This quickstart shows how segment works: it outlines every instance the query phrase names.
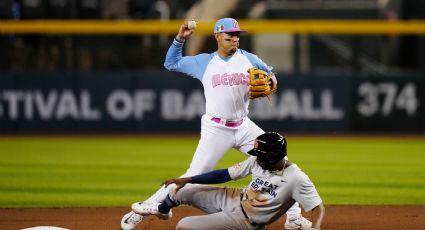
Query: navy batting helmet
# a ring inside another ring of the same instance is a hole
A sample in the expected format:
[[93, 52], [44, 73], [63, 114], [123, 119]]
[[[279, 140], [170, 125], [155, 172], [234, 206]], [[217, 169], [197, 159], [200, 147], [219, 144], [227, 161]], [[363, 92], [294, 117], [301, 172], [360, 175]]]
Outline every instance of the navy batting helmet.
[[253, 150], [248, 151], [248, 154], [255, 156], [260, 160], [269, 164], [274, 164], [278, 162], [284, 158], [287, 154], [287, 144], [286, 140], [283, 136], [278, 133], [274, 132], [267, 132], [257, 137], [255, 145]]

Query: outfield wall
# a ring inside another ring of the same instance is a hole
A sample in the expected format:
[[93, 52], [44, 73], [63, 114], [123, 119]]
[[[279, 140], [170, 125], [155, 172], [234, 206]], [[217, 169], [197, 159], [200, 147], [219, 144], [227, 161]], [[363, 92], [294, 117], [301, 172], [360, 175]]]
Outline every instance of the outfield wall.
[[[201, 115], [205, 112], [204, 100], [201, 83], [189, 77], [164, 71], [153, 72], [121, 73], [51, 74], [35, 74], [27, 75], [0, 73], [0, 133], [51, 132], [136, 132], [140, 133], [163, 132], [199, 132]], [[286, 76], [280, 73], [279, 88], [271, 103], [264, 99], [254, 100], [250, 108], [250, 117], [265, 130], [281, 130], [299, 132], [410, 132], [423, 133], [425, 129], [424, 93], [425, 81], [424, 77], [411, 77], [407, 76], [393, 77], [307, 76]]]

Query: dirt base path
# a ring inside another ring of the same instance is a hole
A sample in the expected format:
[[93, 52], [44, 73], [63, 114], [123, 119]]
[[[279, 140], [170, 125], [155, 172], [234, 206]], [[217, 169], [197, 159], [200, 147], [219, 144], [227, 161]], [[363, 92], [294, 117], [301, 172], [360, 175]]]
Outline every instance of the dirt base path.
[[[130, 210], [127, 208], [32, 208], [28, 209], [0, 209], [0, 230], [14, 230], [37, 226], [54, 226], [66, 228], [74, 230], [117, 230], [122, 216]], [[357, 230], [420, 229], [425, 229], [425, 206], [326, 206], [326, 214], [322, 229], [329, 230]], [[145, 219], [135, 230], [140, 230], [144, 229], [149, 230], [174, 229], [177, 222], [185, 216], [192, 215], [202, 215], [201, 211], [187, 206], [184, 206], [173, 209], [174, 216], [172, 220], [164, 221], [152, 216]], [[283, 230], [284, 216], [266, 228], [272, 230]]]

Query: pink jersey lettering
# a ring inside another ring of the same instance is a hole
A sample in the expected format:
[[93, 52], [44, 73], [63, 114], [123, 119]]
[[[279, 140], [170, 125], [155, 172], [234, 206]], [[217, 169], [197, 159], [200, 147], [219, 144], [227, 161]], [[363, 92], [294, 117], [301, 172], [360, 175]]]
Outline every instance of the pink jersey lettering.
[[219, 85], [221, 84], [220, 75], [221, 74], [215, 74], [214, 76], [213, 74], [212, 80], [212, 84], [213, 88], [214, 88]]
[[229, 80], [229, 84], [232, 86], [233, 85], [239, 85], [238, 76], [240, 76], [236, 73], [232, 73], [232, 74]]
[[249, 83], [250, 79], [249, 74], [241, 73], [225, 73], [223, 74], [216, 74], [212, 76], [212, 87], [214, 88], [220, 85], [234, 86], [241, 85], [249, 85]]
[[222, 75], [221, 76], [221, 84], [224, 85], [228, 85], [229, 84], [228, 79], [228, 74], [226, 73]]
[[241, 79], [242, 77], [242, 84], [249, 85], [250, 79], [250, 75], [248, 74], [242, 74]]

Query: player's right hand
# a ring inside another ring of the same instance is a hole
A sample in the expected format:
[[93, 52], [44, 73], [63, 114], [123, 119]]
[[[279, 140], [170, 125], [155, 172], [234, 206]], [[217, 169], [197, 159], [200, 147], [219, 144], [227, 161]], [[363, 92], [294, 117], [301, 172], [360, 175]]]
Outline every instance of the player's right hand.
[[180, 27], [179, 31], [177, 36], [181, 39], [185, 39], [191, 35], [194, 31], [194, 29], [189, 29], [188, 25], [188, 21], [185, 21]]

